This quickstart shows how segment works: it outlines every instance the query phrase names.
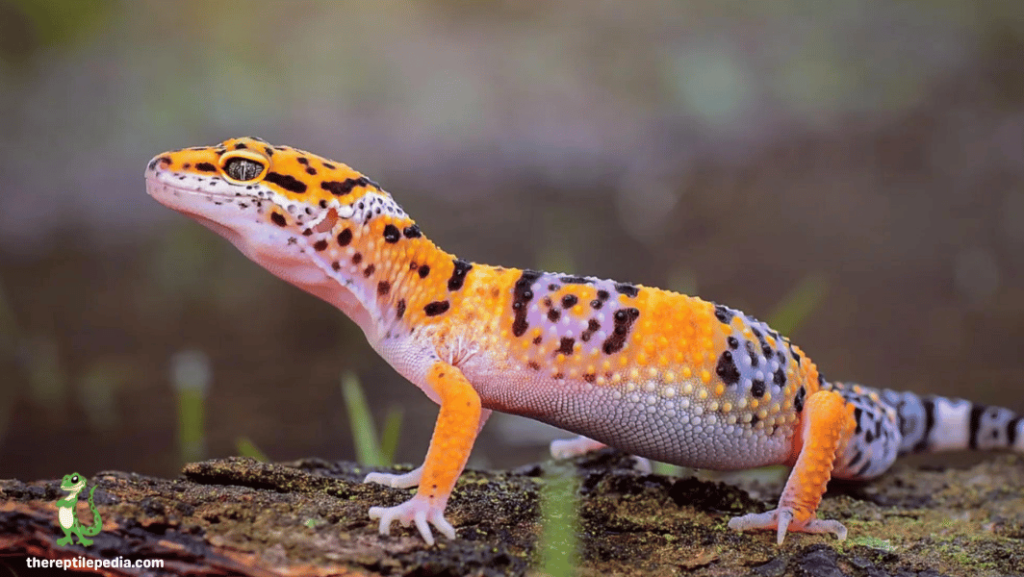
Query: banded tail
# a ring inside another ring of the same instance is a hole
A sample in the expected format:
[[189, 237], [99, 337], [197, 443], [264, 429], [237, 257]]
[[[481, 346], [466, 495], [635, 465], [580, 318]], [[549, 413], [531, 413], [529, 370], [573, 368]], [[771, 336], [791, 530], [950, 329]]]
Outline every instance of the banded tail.
[[823, 387], [837, 392], [855, 407], [856, 430], [853, 438], [837, 461], [833, 477], [849, 479], [866, 479], [876, 477], [888, 469], [897, 457], [905, 454], [962, 450], [982, 450], [1005, 449], [1024, 454], [1024, 417], [1009, 409], [938, 396], [920, 396], [914, 393], [870, 388], [850, 383], [823, 383]]

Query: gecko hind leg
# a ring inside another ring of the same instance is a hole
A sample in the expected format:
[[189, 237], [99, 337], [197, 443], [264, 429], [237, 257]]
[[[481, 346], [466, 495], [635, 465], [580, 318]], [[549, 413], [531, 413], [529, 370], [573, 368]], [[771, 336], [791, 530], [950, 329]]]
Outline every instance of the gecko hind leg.
[[750, 514], [733, 518], [729, 522], [729, 528], [739, 531], [758, 529], [776, 529], [777, 543], [781, 546], [787, 532], [824, 533], [834, 533], [841, 540], [846, 540], [847, 529], [838, 521], [816, 519], [815, 514], [830, 477], [838, 453], [852, 436], [854, 428], [853, 409], [840, 395], [832, 391], [821, 390], [809, 396], [804, 408], [802, 425], [800, 429], [800, 451], [776, 509], [761, 514]]

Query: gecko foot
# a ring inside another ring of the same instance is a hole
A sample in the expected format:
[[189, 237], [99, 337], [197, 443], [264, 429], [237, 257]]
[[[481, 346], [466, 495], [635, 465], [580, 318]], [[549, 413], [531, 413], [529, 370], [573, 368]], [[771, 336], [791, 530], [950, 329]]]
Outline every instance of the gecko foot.
[[364, 479], [363, 483], [373, 483], [382, 485], [393, 488], [405, 489], [418, 485], [422, 476], [423, 470], [423, 466], [404, 474], [370, 473]]
[[729, 528], [740, 532], [748, 530], [765, 529], [777, 529], [777, 545], [782, 544], [788, 531], [811, 533], [834, 533], [841, 542], [847, 538], [847, 530], [843, 524], [834, 520], [823, 520], [812, 518], [802, 522], [794, 520], [794, 510], [790, 507], [783, 507], [763, 513], [754, 513], [732, 518], [729, 522]]
[[369, 513], [370, 519], [380, 519], [379, 533], [383, 535], [390, 535], [390, 524], [397, 519], [403, 527], [407, 527], [414, 522], [424, 541], [429, 545], [433, 545], [435, 541], [428, 523], [434, 525], [438, 531], [449, 539], [455, 539], [456, 535], [454, 527], [444, 518], [444, 507], [431, 504], [428, 498], [417, 495], [400, 505], [392, 507], [371, 507]]

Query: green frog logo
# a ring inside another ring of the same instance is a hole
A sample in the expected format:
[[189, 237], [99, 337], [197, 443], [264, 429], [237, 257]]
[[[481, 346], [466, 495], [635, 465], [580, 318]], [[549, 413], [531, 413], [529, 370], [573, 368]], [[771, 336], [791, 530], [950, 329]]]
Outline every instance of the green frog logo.
[[100, 532], [102, 523], [100, 515], [94, 503], [94, 493], [97, 485], [93, 486], [89, 494], [88, 502], [94, 518], [90, 526], [83, 527], [78, 520], [76, 509], [79, 493], [86, 488], [87, 478], [77, 473], [64, 475], [60, 488], [69, 492], [69, 496], [55, 501], [58, 508], [58, 519], [65, 536], [57, 541], [57, 545], [72, 545], [76, 534], [81, 545], [88, 546], [94, 542], [86, 536], [95, 536]]

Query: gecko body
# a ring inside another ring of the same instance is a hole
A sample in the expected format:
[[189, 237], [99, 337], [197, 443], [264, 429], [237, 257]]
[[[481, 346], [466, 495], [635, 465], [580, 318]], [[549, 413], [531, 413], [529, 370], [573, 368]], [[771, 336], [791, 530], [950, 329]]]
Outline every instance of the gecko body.
[[207, 225], [275, 275], [335, 305], [361, 327], [374, 350], [441, 407], [424, 465], [406, 475], [372, 474], [365, 480], [395, 487], [419, 486], [415, 496], [399, 506], [369, 510], [386, 535], [393, 521], [415, 525], [427, 543], [435, 542], [429, 524], [451, 539], [456, 535], [443, 512], [477, 435], [493, 410], [527, 416], [581, 434], [581, 439], [558, 444], [558, 453], [570, 454], [610, 445], [633, 454], [690, 467], [730, 471], [780, 463], [794, 467], [775, 511], [732, 518], [729, 524], [735, 530], [775, 529], [780, 544], [788, 531], [847, 535], [839, 521], [816, 519], [816, 510], [829, 478], [869, 479], [885, 472], [899, 454], [932, 450], [1009, 448], [1024, 453], [1024, 419], [1009, 410], [939, 397], [927, 397], [826, 380], [805, 352], [761, 321], [729, 307], [660, 289], [596, 278], [485, 265], [466, 261], [439, 249], [381, 186], [345, 165], [290, 147], [272, 145], [256, 138], [237, 138], [212, 146], [181, 149], [156, 156], [146, 168], [147, 190], [156, 200]]

